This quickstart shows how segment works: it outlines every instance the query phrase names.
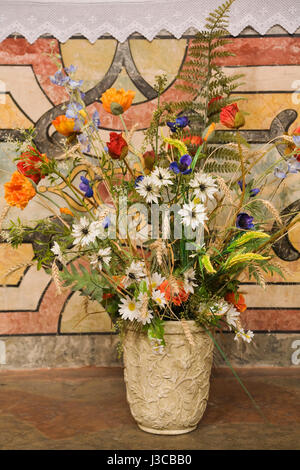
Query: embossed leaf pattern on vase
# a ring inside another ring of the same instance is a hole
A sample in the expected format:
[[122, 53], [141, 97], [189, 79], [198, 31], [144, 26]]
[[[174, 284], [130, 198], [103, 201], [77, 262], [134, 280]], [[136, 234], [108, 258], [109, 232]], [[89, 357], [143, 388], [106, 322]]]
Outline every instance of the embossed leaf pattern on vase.
[[165, 331], [166, 346], [162, 354], [155, 353], [147, 336], [128, 329], [124, 342], [124, 375], [127, 392], [127, 398], [133, 416], [141, 428], [153, 433], [176, 434], [188, 432], [194, 429], [202, 417], [206, 408], [209, 391], [209, 384], [213, 353], [213, 341], [203, 330], [190, 321], [189, 326], [193, 335], [195, 346], [190, 345], [184, 333], [180, 322], [166, 322]]

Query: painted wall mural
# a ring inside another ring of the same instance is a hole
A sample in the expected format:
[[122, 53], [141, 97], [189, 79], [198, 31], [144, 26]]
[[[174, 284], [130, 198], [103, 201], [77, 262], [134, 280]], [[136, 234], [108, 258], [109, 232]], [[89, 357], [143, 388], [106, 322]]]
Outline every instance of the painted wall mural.
[[[136, 90], [134, 104], [125, 115], [126, 124], [137, 129], [135, 136], [137, 144], [148, 124], [155, 106], [156, 93], [153, 87], [156, 74], [167, 73], [168, 85], [162, 97], [164, 101], [180, 98], [181, 94], [175, 87], [177, 74], [186, 59], [191, 38], [187, 37], [178, 40], [161, 36], [151, 42], [139, 37], [120, 43], [111, 38], [100, 39], [93, 44], [80, 37], [73, 38], [62, 44], [52, 38], [41, 37], [33, 44], [29, 44], [23, 37], [11, 37], [0, 43], [0, 198], [3, 198], [3, 186], [14, 168], [11, 149], [6, 137], [17, 137], [21, 130], [34, 126], [36, 130], [36, 143], [40, 151], [52, 157], [57, 156], [59, 151], [57, 144], [60, 138], [49, 123], [62, 112], [64, 104], [68, 97], [63, 89], [52, 84], [48, 77], [56, 72], [56, 68], [50, 57], [51, 50], [60, 55], [63, 66], [77, 65], [76, 79], [85, 78], [85, 102], [91, 111], [97, 109], [101, 117], [101, 128], [105, 139], [111, 130], [120, 130], [118, 118], [104, 111], [98, 97], [110, 86]], [[299, 122], [300, 106], [300, 60], [300, 37], [287, 35], [261, 36], [254, 35], [233, 38], [233, 52], [237, 55], [220, 62], [228, 74], [244, 73], [244, 83], [236, 94], [245, 98], [239, 107], [248, 113], [245, 127], [241, 131], [252, 145], [260, 145], [281, 134], [293, 130]], [[112, 326], [108, 315], [92, 302], [88, 306], [89, 316], [83, 318], [82, 299], [78, 295], [65, 292], [60, 296], [56, 295], [55, 288], [48, 275], [42, 270], [38, 271], [30, 265], [33, 255], [31, 242], [25, 243], [15, 251], [3, 241], [0, 245], [0, 336], [43, 334], [109, 333]], [[300, 332], [300, 232], [299, 227], [274, 247], [279, 262], [287, 272], [285, 281], [276, 277], [269, 281], [265, 291], [245, 279], [244, 290], [249, 308], [243, 315], [246, 328], [262, 332]], [[299, 174], [290, 177], [284, 182], [283, 201], [285, 209], [300, 208]], [[20, 216], [24, 221], [37, 220], [50, 214], [33, 200], [22, 213], [17, 209], [11, 209], [9, 219]], [[56, 189], [46, 183], [40, 190], [54, 194]], [[20, 267], [7, 278], [6, 273], [16, 265]], [[85, 168], [79, 167], [78, 173]]]

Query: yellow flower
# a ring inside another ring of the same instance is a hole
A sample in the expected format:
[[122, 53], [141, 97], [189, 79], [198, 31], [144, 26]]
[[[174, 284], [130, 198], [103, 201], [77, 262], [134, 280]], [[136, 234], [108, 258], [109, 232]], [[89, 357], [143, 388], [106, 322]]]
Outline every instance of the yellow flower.
[[110, 88], [103, 93], [101, 97], [101, 100], [104, 108], [107, 112], [112, 114], [117, 115], [124, 113], [131, 106], [133, 99], [135, 95], [135, 92], [131, 90], [126, 91], [123, 89], [118, 90], [114, 88]]
[[29, 201], [37, 194], [32, 184], [29, 179], [19, 172], [16, 171], [12, 174], [11, 181], [4, 184], [5, 194], [5, 199], [7, 203], [11, 206], [16, 206], [23, 210], [27, 205]]

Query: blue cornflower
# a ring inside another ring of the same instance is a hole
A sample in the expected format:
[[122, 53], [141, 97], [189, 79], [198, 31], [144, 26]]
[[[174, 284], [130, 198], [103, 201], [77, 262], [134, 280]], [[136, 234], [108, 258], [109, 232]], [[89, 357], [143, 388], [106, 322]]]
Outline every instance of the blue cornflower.
[[253, 229], [255, 228], [253, 222], [253, 220], [254, 218], [246, 213], [239, 213], [236, 220], [236, 227], [243, 230], [248, 230]]
[[190, 155], [186, 154], [180, 158], [180, 159], [179, 163], [175, 162], [172, 162], [169, 167], [174, 173], [178, 174], [180, 173], [185, 175], [191, 173], [192, 169], [189, 168], [192, 162], [192, 158]]
[[67, 110], [65, 114], [67, 118], [77, 118], [79, 112], [83, 107], [80, 103], [73, 101], [68, 104]]
[[167, 126], [169, 127], [172, 132], [176, 132], [178, 129], [186, 127], [189, 123], [189, 120], [187, 116], [182, 116], [177, 118], [176, 118], [175, 122], [167, 122]]
[[54, 84], [58, 85], [59, 86], [63, 86], [67, 83], [68, 83], [70, 79], [67, 75], [66, 77], [61, 70], [59, 70], [53, 75], [55, 76], [50, 76], [50, 81]]
[[85, 193], [85, 197], [87, 197], [89, 198], [93, 196], [93, 190], [91, 186], [90, 185], [90, 181], [86, 178], [83, 176], [79, 177], [81, 178], [82, 183], [80, 183], [79, 188]]
[[[255, 197], [260, 191], [260, 189], [258, 188], [254, 188], [250, 190], [250, 197]], [[238, 182], [238, 184], [241, 190], [243, 189], [243, 183], [240, 179]], [[246, 184], [245, 187], [247, 186]]]

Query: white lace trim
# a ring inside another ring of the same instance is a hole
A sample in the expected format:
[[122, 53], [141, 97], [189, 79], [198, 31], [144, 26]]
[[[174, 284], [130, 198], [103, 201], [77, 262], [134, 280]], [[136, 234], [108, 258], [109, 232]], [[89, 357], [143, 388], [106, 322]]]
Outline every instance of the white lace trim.
[[[12, 1], [0, 0], [0, 42], [13, 33], [23, 35], [31, 44], [42, 35], [50, 34], [63, 43], [72, 36], [79, 34], [87, 38], [92, 43], [105, 34], [109, 34], [122, 43], [133, 33], [139, 33], [151, 41], [161, 30], [166, 30], [176, 38], [180, 38], [188, 29], [193, 28], [200, 30], [204, 28], [205, 19], [212, 10], [222, 4], [222, 1], [202, 0], [76, 0], [67, 0], [59, 2], [51, 0], [18, 0]], [[237, 0], [231, 8], [229, 32], [235, 37], [248, 26], [253, 27], [259, 34], [264, 34], [273, 26], [278, 25], [284, 28], [290, 34], [294, 33], [300, 25], [300, 0], [250, 0]]]

